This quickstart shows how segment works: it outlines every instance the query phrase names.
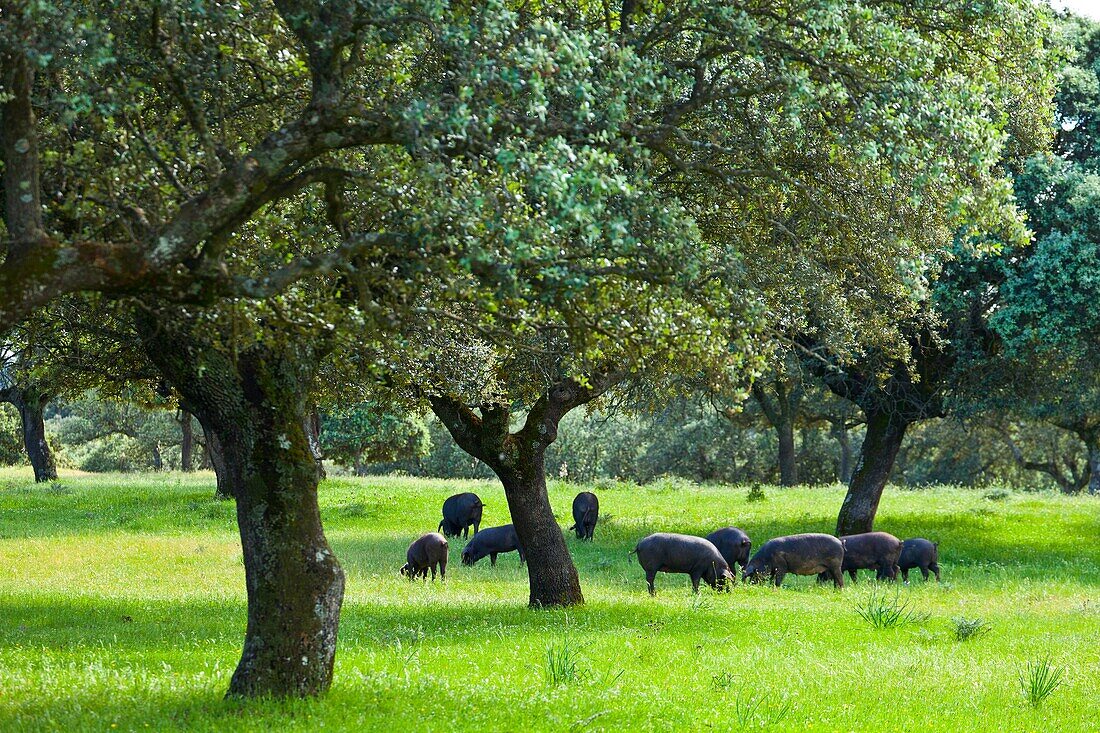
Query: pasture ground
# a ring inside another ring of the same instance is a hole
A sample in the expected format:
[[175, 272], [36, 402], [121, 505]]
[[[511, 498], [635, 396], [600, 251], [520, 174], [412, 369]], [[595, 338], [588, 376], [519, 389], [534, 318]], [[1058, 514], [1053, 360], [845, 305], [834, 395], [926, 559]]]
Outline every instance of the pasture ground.
[[[780, 590], [739, 585], [730, 594], [691, 594], [686, 576], [658, 575], [658, 598], [647, 596], [642, 571], [628, 552], [643, 535], [660, 530], [702, 534], [731, 523], [746, 529], [757, 546], [774, 535], [831, 530], [844, 488], [765, 488], [766, 500], [749, 502], [746, 487], [700, 487], [665, 481], [651, 486], [598, 485], [602, 515], [593, 544], [570, 541], [588, 603], [573, 611], [529, 611], [525, 572], [514, 553], [467, 569], [457, 561], [463, 541], [453, 541], [447, 583], [411, 583], [397, 575], [409, 541], [438, 524], [441, 500], [458, 490], [476, 490], [486, 503], [486, 525], [508, 522], [503, 491], [494, 483], [389, 478], [329, 479], [320, 490], [329, 538], [348, 575], [334, 685], [323, 700], [241, 702], [222, 699], [240, 649], [245, 620], [243, 570], [231, 503], [215, 501], [212, 475], [64, 475], [57, 485], [35, 486], [26, 470], [0, 469], [0, 730], [542, 731], [703, 730], [928, 731], [1100, 731], [1100, 499], [1018, 491], [941, 488], [913, 491], [888, 488], [876, 527], [902, 537], [925, 536], [939, 541], [945, 582], [901, 586], [897, 602], [914, 612], [912, 624], [877, 629], [858, 615], [874, 594], [892, 601], [895, 591], [865, 580], [839, 592], [799, 577]], [[1039, 707], [1029, 706], [1020, 685], [1028, 663], [1045, 659], [1061, 669], [1061, 684]], [[550, 496], [564, 528], [577, 485], [554, 484]], [[984, 621], [989, 633], [959, 642], [954, 618]]]

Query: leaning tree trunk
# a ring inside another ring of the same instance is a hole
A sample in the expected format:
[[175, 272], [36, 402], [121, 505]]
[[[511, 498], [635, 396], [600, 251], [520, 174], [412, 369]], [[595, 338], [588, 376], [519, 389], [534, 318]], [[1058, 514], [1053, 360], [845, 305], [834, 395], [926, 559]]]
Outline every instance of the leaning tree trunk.
[[9, 393], [9, 400], [17, 409], [20, 415], [25, 449], [33, 469], [36, 482], [56, 481], [57, 477], [56, 463], [45, 434], [44, 411], [49, 400], [46, 396], [37, 394], [34, 390], [12, 389]]
[[867, 415], [866, 433], [857, 464], [839, 514], [836, 534], [842, 536], [872, 531], [875, 517], [882, 493], [889, 478], [909, 423], [894, 413], [885, 410], [872, 412]]
[[183, 472], [193, 472], [193, 444], [194, 438], [193, 434], [192, 417], [190, 413], [185, 411], [181, 411], [180, 423], [181, 429], [181, 451], [180, 470]]
[[529, 579], [529, 604], [534, 607], [579, 605], [585, 603], [578, 575], [563, 534], [554, 516], [548, 496], [545, 475], [545, 446], [536, 444], [516, 445], [507, 467], [494, 467], [503, 484], [512, 520], [526, 557]]
[[798, 482], [797, 454], [795, 449], [794, 430], [793, 420], [783, 419], [775, 427], [778, 437], [779, 447], [778, 456], [780, 472], [780, 485], [787, 487], [796, 486]]
[[146, 352], [168, 382], [177, 389], [207, 431], [209, 444], [219, 445], [237, 507], [248, 603], [248, 617], [242, 656], [229, 684], [228, 696], [308, 696], [323, 693], [331, 684], [345, 578], [322, 529], [317, 493], [319, 474], [302, 418], [319, 355], [306, 338], [299, 344], [280, 331], [232, 357], [199, 338], [189, 325], [175, 322], [164, 312], [158, 320], [143, 314], [137, 320]]

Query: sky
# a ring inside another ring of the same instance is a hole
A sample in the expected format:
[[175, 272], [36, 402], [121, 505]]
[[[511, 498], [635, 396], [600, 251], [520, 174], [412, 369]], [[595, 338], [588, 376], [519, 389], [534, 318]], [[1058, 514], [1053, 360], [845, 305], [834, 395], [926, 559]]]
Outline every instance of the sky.
[[1057, 8], [1067, 8], [1076, 13], [1096, 19], [1100, 19], [1100, 0], [1053, 0], [1052, 5]]

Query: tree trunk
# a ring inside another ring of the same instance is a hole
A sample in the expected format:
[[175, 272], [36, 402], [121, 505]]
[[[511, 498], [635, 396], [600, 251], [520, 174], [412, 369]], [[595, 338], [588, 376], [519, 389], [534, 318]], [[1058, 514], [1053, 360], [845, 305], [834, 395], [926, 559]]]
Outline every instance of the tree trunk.
[[833, 429], [833, 434], [839, 446], [840, 452], [838, 467], [838, 479], [840, 483], [849, 483], [852, 476], [852, 456], [849, 431], [847, 427], [843, 424], [834, 424]]
[[7, 392], [8, 400], [18, 411], [20, 415], [25, 449], [33, 469], [36, 482], [56, 481], [57, 477], [56, 463], [46, 437], [44, 423], [44, 410], [50, 398], [28, 389], [10, 388]]
[[548, 496], [545, 475], [545, 445], [535, 444], [517, 445], [510, 466], [495, 466], [504, 487], [512, 521], [526, 557], [529, 579], [529, 604], [534, 607], [579, 605], [585, 603], [578, 576], [563, 534], [554, 516]]
[[1086, 439], [1088, 468], [1089, 472], [1088, 490], [1090, 494], [1095, 495], [1100, 494], [1100, 434], [1090, 434]]
[[181, 424], [181, 453], [180, 470], [183, 472], [193, 472], [193, 434], [192, 417], [190, 413], [186, 411], [181, 411], [180, 426]]
[[226, 465], [225, 456], [220, 441], [215, 433], [203, 419], [199, 418], [200, 425], [204, 433], [205, 449], [206, 456], [216, 476], [216, 487], [215, 498], [222, 499], [232, 499], [234, 494], [230, 481], [229, 471]]
[[857, 464], [839, 514], [836, 535], [841, 536], [872, 531], [874, 520], [882, 493], [888, 480], [909, 423], [895, 413], [884, 411], [872, 411], [867, 415], [866, 434]]
[[778, 454], [780, 473], [780, 482], [782, 486], [796, 486], [798, 482], [797, 455], [795, 450], [794, 429], [793, 420], [783, 418], [775, 427], [778, 436], [779, 446]]
[[[248, 619], [243, 653], [228, 690], [229, 696], [306, 696], [324, 693], [331, 684], [339, 617], [345, 586], [344, 574], [324, 535], [317, 498], [318, 472], [298, 415], [283, 415], [291, 419], [258, 426], [253, 440], [233, 440], [225, 455], [232, 474], [240, 477], [237, 513], [244, 558], [248, 603]], [[288, 450], [281, 447], [288, 441], [292, 444]]]
[[154, 443], [152, 447], [152, 452], [153, 468], [154, 472], [159, 472], [163, 470], [163, 461], [160, 449], [159, 443]]
[[232, 357], [197, 337], [198, 330], [172, 320], [167, 309], [156, 318], [140, 313], [138, 323], [146, 353], [169, 383], [177, 389], [205, 429], [211, 445], [219, 445], [236, 502], [248, 601], [248, 618], [242, 655], [231, 681], [227, 696], [308, 696], [323, 693], [331, 684], [345, 576], [324, 535], [318, 503], [319, 472], [302, 417], [319, 356], [307, 336], [297, 343], [294, 336], [278, 332]]

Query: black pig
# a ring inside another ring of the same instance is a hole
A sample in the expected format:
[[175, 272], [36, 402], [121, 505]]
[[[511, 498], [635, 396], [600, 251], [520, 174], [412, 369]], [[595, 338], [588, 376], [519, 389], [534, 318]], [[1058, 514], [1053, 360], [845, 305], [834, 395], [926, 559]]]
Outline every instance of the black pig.
[[573, 501], [572, 512], [575, 524], [568, 529], [576, 532], [577, 539], [583, 539], [593, 540], [594, 530], [598, 520], [599, 508], [599, 501], [595, 494], [585, 491], [578, 494]]
[[465, 538], [469, 536], [469, 528], [472, 524], [474, 534], [478, 533], [482, 517], [483, 504], [479, 497], [471, 491], [451, 496], [444, 503], [442, 509], [443, 518], [437, 529], [448, 537], [461, 535]]
[[523, 550], [518, 540], [513, 524], [509, 524], [476, 532], [462, 551], [461, 560], [463, 565], [473, 565], [488, 554], [491, 561], [491, 566], [495, 566], [498, 554], [513, 551], [518, 551], [521, 564], [526, 560]]
[[400, 570], [401, 574], [406, 575], [412, 580], [421, 575], [426, 580], [430, 568], [433, 581], [435, 579], [437, 565], [439, 570], [440, 578], [444, 581], [448, 559], [448, 541], [444, 536], [438, 533], [426, 533], [411, 544], [407, 551], [407, 562]]
[[720, 551], [732, 571], [736, 563], [742, 569], [747, 565], [750, 556], [751, 541], [745, 532], [738, 528], [730, 526], [715, 531], [705, 537]]
[[807, 533], [775, 538], [765, 543], [743, 569], [743, 579], [748, 580], [761, 577], [770, 577], [777, 587], [781, 585], [786, 574], [807, 575], [819, 574], [819, 578], [831, 578], [838, 589], [843, 587], [842, 565], [845, 551], [841, 541], [831, 535], [815, 533]]
[[883, 532], [871, 532], [853, 535], [843, 536], [840, 539], [844, 545], [843, 571], [847, 572], [854, 582], [857, 578], [857, 571], [861, 569], [876, 569], [876, 578], [880, 580], [886, 579], [895, 580], [898, 572], [898, 562], [902, 548], [902, 542], [893, 535]]
[[693, 590], [697, 594], [700, 580], [704, 580], [716, 590], [720, 582], [723, 586], [734, 579], [729, 566], [716, 547], [709, 541], [700, 537], [669, 533], [655, 533], [641, 540], [630, 554], [637, 554], [638, 560], [645, 571], [650, 594], [655, 595], [654, 580], [657, 572], [689, 574]]
[[940, 569], [938, 563], [938, 544], [922, 538], [904, 540], [901, 554], [898, 561], [898, 565], [902, 574], [904, 581], [908, 583], [908, 570], [915, 568], [920, 568], [924, 580], [928, 581], [930, 569], [935, 575], [936, 579], [940, 583]]

